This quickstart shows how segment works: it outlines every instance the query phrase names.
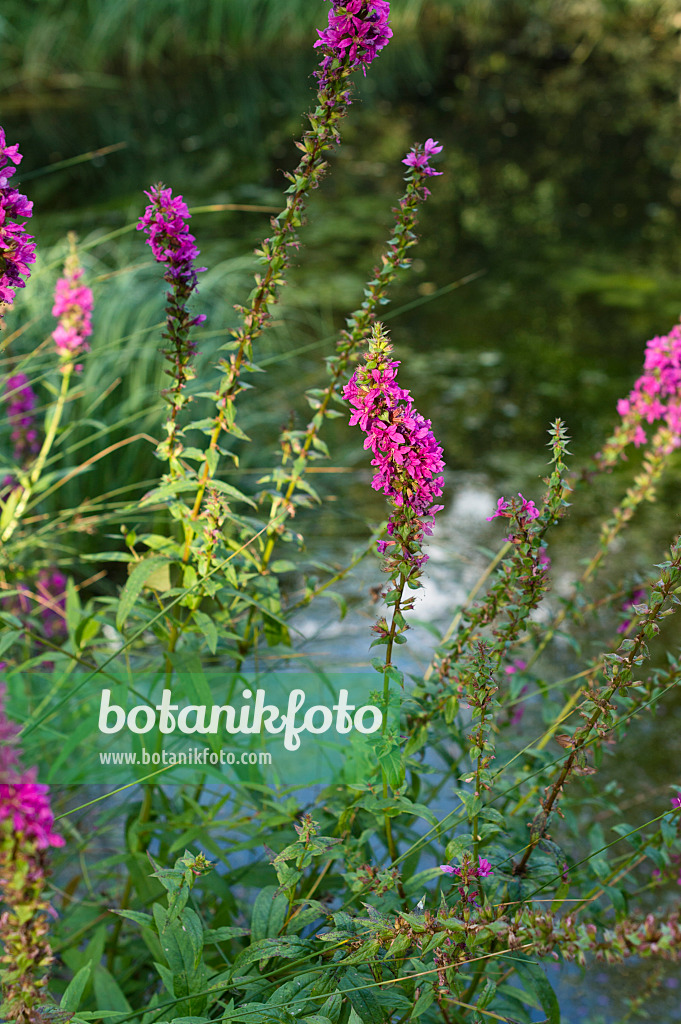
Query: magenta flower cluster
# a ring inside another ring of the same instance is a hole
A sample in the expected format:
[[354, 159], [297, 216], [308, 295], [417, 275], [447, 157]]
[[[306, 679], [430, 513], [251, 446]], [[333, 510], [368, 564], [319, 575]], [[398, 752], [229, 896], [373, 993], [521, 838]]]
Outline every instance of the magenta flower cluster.
[[[489, 861], [484, 858], [480, 858], [477, 867], [473, 864], [468, 865], [466, 873], [469, 879], [477, 877], [482, 878], [487, 877], [492, 874], [492, 867]], [[443, 864], [439, 866], [441, 871], [445, 874], [452, 876], [461, 876], [463, 869], [450, 865]]]
[[25, 287], [24, 279], [30, 276], [29, 265], [35, 262], [35, 242], [19, 219], [31, 217], [33, 204], [19, 191], [8, 184], [22, 158], [17, 145], [7, 146], [4, 130], [0, 126], [0, 302], [12, 304], [17, 287]]
[[[165, 278], [168, 282], [181, 288], [188, 294], [197, 287], [197, 272], [202, 272], [207, 268], [195, 268], [194, 264], [200, 252], [196, 245], [195, 238], [189, 231], [186, 223], [190, 217], [188, 208], [182, 196], [173, 197], [172, 188], [164, 188], [160, 183], [144, 193], [150, 201], [137, 225], [137, 230], [143, 230], [148, 237], [147, 240], [157, 261], [166, 264]], [[203, 322], [206, 315], [201, 315], [192, 320], [192, 325]]]
[[14, 461], [22, 467], [39, 451], [38, 433], [35, 425], [34, 414], [37, 398], [24, 373], [19, 373], [7, 378], [5, 384], [5, 392], [7, 396], [7, 406], [6, 413], [8, 422], [11, 428], [11, 437]]
[[52, 334], [57, 350], [65, 363], [69, 363], [81, 353], [90, 350], [86, 340], [92, 333], [91, 319], [93, 306], [93, 297], [91, 289], [82, 283], [83, 271], [77, 263], [75, 256], [69, 256], [66, 260], [63, 277], [59, 278], [56, 285], [52, 315], [60, 320]]
[[[399, 361], [390, 360], [391, 346], [381, 338], [375, 336], [366, 355], [366, 364], [358, 367], [343, 391], [343, 397], [349, 401], [354, 410], [351, 415], [350, 425], [358, 424], [367, 436], [363, 445], [373, 453], [372, 465], [376, 469], [371, 486], [390, 498], [396, 511], [391, 517], [388, 527], [389, 536], [393, 538], [400, 511], [410, 512], [421, 524], [416, 541], [420, 542], [423, 535], [432, 533], [432, 516], [445, 506], [435, 502], [443, 493], [443, 467], [442, 450], [432, 432], [431, 423], [413, 408], [413, 400], [408, 390], [399, 387], [395, 381]], [[379, 541], [379, 549], [382, 553], [393, 544], [394, 540]], [[428, 556], [416, 554], [412, 560], [421, 565]]]
[[5, 711], [5, 685], [0, 682], [0, 769], [0, 825], [6, 820], [11, 829], [29, 843], [34, 843], [38, 850], [64, 845], [64, 839], [53, 831], [54, 818], [49, 803], [48, 795], [49, 787], [35, 782], [36, 769], [24, 770], [20, 763], [20, 753], [16, 740], [18, 729], [7, 717]]
[[540, 516], [540, 512], [536, 507], [533, 501], [525, 499], [521, 493], [517, 495], [521, 502], [519, 503], [514, 499], [507, 501], [502, 497], [498, 499], [497, 507], [491, 516], [486, 517], [487, 521], [491, 521], [496, 518], [513, 518], [515, 515], [521, 523], [528, 523], [534, 520]]
[[418, 144], [413, 147], [408, 154], [402, 161], [406, 165], [419, 171], [426, 176], [442, 175], [442, 173], [435, 170], [430, 166], [429, 162], [431, 157], [441, 152], [444, 147], [431, 138], [422, 145]]
[[622, 425], [627, 435], [627, 441], [639, 446], [645, 443], [647, 439], [642, 423], [652, 424], [661, 421], [671, 432], [670, 450], [681, 446], [681, 325], [675, 325], [668, 335], [654, 337], [647, 343], [644, 364], [644, 371], [627, 398], [618, 401], [617, 410], [623, 421]]
[[329, 73], [335, 61], [345, 63], [349, 71], [361, 65], [366, 75], [366, 69], [393, 35], [388, 23], [390, 11], [388, 0], [331, 0], [331, 8], [328, 15], [328, 25], [326, 29], [317, 31], [320, 37], [314, 45], [325, 49], [325, 55], [320, 66], [321, 70], [316, 73], [322, 88], [329, 81]]
[[167, 329], [162, 336], [171, 343], [163, 352], [169, 362], [168, 372], [174, 382], [172, 388], [162, 393], [173, 409], [166, 427], [169, 436], [165, 444], [164, 457], [172, 456], [176, 443], [176, 416], [187, 400], [182, 394], [189, 381], [195, 377], [191, 361], [196, 353], [196, 344], [191, 335], [191, 329], [205, 321], [205, 314], [191, 316], [187, 305], [189, 298], [197, 286], [197, 273], [207, 269], [194, 267], [199, 253], [194, 237], [188, 230], [189, 209], [181, 196], [173, 197], [172, 190], [158, 184], [145, 193], [150, 201], [136, 228], [147, 233], [147, 240], [157, 261], [165, 266], [164, 280], [172, 287], [166, 294], [166, 315]]

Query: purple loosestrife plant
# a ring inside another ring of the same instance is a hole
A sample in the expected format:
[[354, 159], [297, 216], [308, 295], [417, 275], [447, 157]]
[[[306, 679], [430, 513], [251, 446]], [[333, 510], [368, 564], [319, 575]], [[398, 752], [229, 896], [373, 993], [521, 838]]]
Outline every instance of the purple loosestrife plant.
[[[379, 552], [385, 556], [383, 568], [393, 584], [385, 598], [392, 611], [391, 624], [382, 616], [372, 629], [378, 634], [373, 643], [386, 645], [385, 661], [374, 665], [384, 675], [383, 749], [378, 752], [382, 768], [384, 797], [387, 798], [389, 778], [385, 766], [395, 753], [393, 742], [388, 740], [387, 727], [391, 680], [403, 684], [403, 676], [392, 663], [393, 645], [404, 643], [407, 627], [404, 612], [413, 607], [413, 598], [404, 599], [405, 587], [416, 591], [427, 556], [422, 551], [423, 537], [432, 532], [433, 516], [444, 507], [437, 502], [443, 491], [443, 467], [442, 450], [434, 437], [430, 422], [414, 409], [411, 394], [396, 383], [397, 361], [391, 359], [392, 349], [380, 324], [375, 324], [364, 364], [360, 364], [342, 392], [353, 408], [349, 424], [358, 424], [367, 436], [363, 445], [373, 453], [372, 465], [376, 468], [371, 487], [384, 492], [392, 509], [385, 538], [378, 543]], [[393, 862], [398, 854], [393, 841], [389, 817], [386, 813], [385, 822], [388, 849]], [[391, 785], [400, 784], [402, 773], [402, 769], [390, 777]]]
[[5, 307], [12, 304], [17, 288], [25, 287], [25, 281], [30, 275], [30, 264], [35, 263], [35, 243], [32, 236], [28, 234], [22, 220], [31, 217], [33, 204], [18, 190], [10, 186], [9, 182], [22, 158], [17, 145], [7, 146], [4, 130], [0, 126], [0, 305], [0, 323]]
[[173, 197], [172, 190], [159, 184], [152, 187], [146, 194], [150, 201], [137, 226], [137, 230], [143, 230], [156, 260], [165, 266], [164, 280], [171, 286], [166, 294], [167, 302], [166, 308], [167, 326], [163, 336], [171, 345], [163, 351], [169, 365], [167, 370], [174, 383], [162, 394], [171, 407], [165, 425], [167, 437], [157, 449], [159, 455], [169, 460], [172, 475], [178, 472], [177, 459], [182, 449], [178, 436], [177, 416], [190, 399], [185, 392], [187, 385], [195, 376], [192, 361], [196, 353], [196, 344], [191, 331], [206, 320], [205, 314], [191, 316], [187, 306], [188, 300], [197, 287], [197, 274], [207, 268], [196, 268], [195, 264], [200, 252], [187, 225], [190, 215], [182, 196]]
[[9, 1020], [29, 1024], [41, 1021], [40, 1008], [44, 1002], [47, 970], [53, 959], [48, 938], [48, 917], [52, 911], [44, 895], [47, 867], [46, 854], [49, 848], [64, 846], [64, 839], [53, 831], [54, 819], [49, 802], [48, 787], [35, 782], [35, 769], [24, 770], [21, 764], [16, 728], [5, 714], [5, 685], [0, 682], [0, 842], [0, 900], [5, 905], [0, 915], [0, 989], [2, 993], [0, 1012]]

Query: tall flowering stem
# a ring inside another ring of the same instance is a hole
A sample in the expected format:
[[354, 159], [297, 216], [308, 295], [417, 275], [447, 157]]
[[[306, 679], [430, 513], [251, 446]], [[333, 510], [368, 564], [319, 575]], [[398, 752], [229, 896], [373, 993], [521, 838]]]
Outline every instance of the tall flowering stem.
[[[272, 493], [269, 524], [281, 521], [281, 510], [292, 514], [295, 510], [294, 494], [297, 488], [309, 493], [309, 485], [300, 486], [311, 459], [328, 456], [326, 447], [319, 437], [324, 419], [332, 414], [331, 403], [340, 399], [340, 383], [347, 378], [349, 366], [366, 340], [379, 308], [387, 302], [388, 288], [400, 270], [408, 268], [411, 262], [406, 253], [419, 241], [415, 231], [419, 206], [430, 194], [425, 183], [428, 177], [440, 173], [430, 167], [429, 158], [441, 152], [442, 147], [430, 138], [424, 145], [415, 145], [403, 161], [408, 167], [406, 177], [407, 187], [394, 210], [395, 225], [381, 259], [365, 289], [365, 299], [359, 308], [351, 314], [337, 344], [336, 355], [327, 361], [330, 379], [323, 391], [309, 391], [307, 397], [314, 414], [304, 431], [286, 430], [282, 436], [282, 465], [272, 476], [263, 478], [260, 483], [273, 483], [276, 488]], [[278, 536], [284, 524], [270, 528], [262, 560], [262, 569], [267, 568]], [[293, 465], [287, 469], [289, 460]]]
[[0, 326], [6, 308], [12, 304], [15, 296], [16, 289], [25, 287], [25, 281], [30, 275], [30, 264], [35, 263], [35, 243], [33, 238], [26, 230], [23, 220], [32, 216], [32, 203], [24, 195], [8, 184], [22, 158], [17, 145], [7, 146], [4, 130], [0, 126]]
[[[442, 451], [433, 434], [430, 422], [413, 408], [413, 400], [408, 391], [398, 386], [395, 379], [399, 362], [391, 359], [392, 349], [380, 324], [375, 324], [364, 364], [360, 364], [342, 392], [353, 408], [350, 425], [358, 424], [367, 436], [363, 445], [373, 453], [372, 465], [376, 468], [371, 487], [386, 494], [391, 509], [386, 538], [378, 542], [379, 552], [384, 555], [383, 571], [389, 574], [391, 585], [384, 597], [392, 611], [391, 623], [382, 616], [372, 629], [378, 634], [373, 645], [386, 645], [385, 660], [381, 669], [384, 680], [384, 736], [387, 728], [391, 681], [403, 682], [402, 673], [392, 664], [393, 646], [406, 642], [405, 633], [408, 627], [404, 614], [413, 607], [414, 597], [405, 598], [405, 590], [417, 591], [426, 557], [422, 550], [424, 536], [432, 532], [433, 516], [444, 507], [436, 502], [443, 492], [443, 468]], [[396, 855], [389, 819], [386, 814], [386, 835], [392, 860]], [[388, 784], [387, 775], [383, 769], [383, 791], [387, 798]]]
[[470, 755], [474, 761], [474, 799], [470, 806], [474, 809], [469, 815], [469, 822], [473, 839], [473, 862], [477, 868], [480, 862], [479, 851], [480, 836], [479, 831], [479, 808], [484, 792], [491, 789], [492, 781], [491, 763], [494, 759], [496, 748], [493, 735], [494, 713], [500, 706], [496, 696], [498, 689], [494, 676], [495, 663], [486, 644], [480, 641], [476, 645], [475, 658], [477, 671], [472, 675], [469, 687], [468, 700], [469, 706], [472, 710], [472, 730], [468, 737], [470, 744]]
[[554, 782], [547, 790], [540, 809], [530, 827], [530, 839], [520, 860], [514, 864], [514, 873], [521, 876], [533, 851], [546, 834], [552, 812], [566, 784], [574, 773], [584, 773], [584, 751], [593, 734], [604, 739], [613, 725], [614, 698], [637, 683], [633, 673], [649, 656], [647, 642], [660, 632], [659, 621], [674, 611], [681, 603], [677, 592], [681, 584], [681, 540], [677, 538], [671, 549], [670, 559], [658, 566], [660, 577], [652, 586], [648, 605], [636, 606], [641, 618], [635, 636], [623, 640], [616, 652], [604, 656], [602, 660], [602, 685], [595, 677], [590, 677], [588, 690], [580, 714], [584, 721], [571, 736], [565, 736], [563, 742], [569, 753]]
[[57, 435], [68, 396], [70, 382], [73, 372], [79, 372], [83, 366], [74, 360], [90, 348], [86, 339], [92, 334], [91, 319], [93, 302], [91, 290], [82, 281], [83, 272], [79, 265], [75, 245], [75, 235], [69, 234], [70, 251], [65, 263], [63, 276], [57, 281], [54, 298], [53, 315], [59, 319], [52, 335], [59, 360], [59, 367], [61, 374], [61, 387], [47, 424], [44, 439], [36, 458], [19, 480], [20, 487], [14, 488], [5, 504], [0, 521], [0, 538], [4, 543], [10, 539], [18, 525], [38, 482]]
[[[334, 1], [329, 12], [329, 24], [316, 45], [322, 48], [323, 58], [317, 74], [319, 86], [316, 109], [309, 115], [310, 128], [297, 144], [303, 155], [296, 169], [285, 175], [289, 181], [285, 210], [271, 221], [273, 232], [256, 252], [265, 272], [256, 276], [256, 285], [246, 305], [235, 306], [241, 319], [241, 326], [232, 330], [233, 340], [225, 346], [230, 354], [219, 361], [222, 377], [215, 395], [216, 412], [210, 425], [200, 427], [209, 439], [198, 475], [197, 490], [190, 518], [195, 521], [199, 517], [206, 487], [217, 471], [223, 431], [239, 438], [245, 437], [236, 423], [234, 402], [243, 388], [240, 382], [242, 372], [255, 369], [251, 363], [253, 343], [271, 321], [270, 307], [277, 299], [289, 261], [289, 250], [299, 246], [297, 231], [303, 221], [304, 209], [309, 195], [318, 185], [327, 167], [324, 154], [340, 142], [339, 125], [350, 104], [349, 76], [359, 64], [365, 69], [391, 35], [387, 25], [389, 5], [385, 0], [350, 0], [345, 5]], [[185, 561], [189, 556], [191, 537], [188, 533], [184, 554]]]
[[44, 893], [47, 866], [46, 853], [49, 848], [64, 845], [64, 839], [53, 831], [53, 815], [49, 804], [48, 787], [35, 783], [35, 769], [22, 769], [15, 727], [5, 714], [5, 686], [0, 682], [0, 842], [0, 900], [4, 905], [0, 917], [0, 982], [3, 997], [0, 1012], [9, 1020], [27, 1024], [42, 1021], [40, 1009], [45, 1000], [46, 972], [53, 960], [48, 937], [48, 919], [51, 909]]
[[178, 414], [191, 399], [186, 393], [187, 384], [196, 377], [192, 361], [196, 353], [196, 344], [191, 330], [206, 320], [205, 314], [191, 315], [186, 304], [197, 287], [197, 273], [206, 269], [194, 267], [199, 251], [187, 225], [190, 214], [182, 196], [173, 197], [171, 189], [158, 184], [145, 193], [150, 201], [136, 228], [145, 232], [148, 242], [157, 261], [165, 266], [164, 280], [169, 284], [166, 309], [167, 326], [163, 336], [170, 344], [163, 352], [168, 362], [168, 372], [174, 384], [162, 393], [170, 408], [165, 424], [166, 438], [157, 448], [158, 455], [170, 462], [171, 477], [180, 474], [178, 459], [183, 447], [179, 440]]
[[[479, 699], [480, 679], [496, 676], [528, 624], [532, 611], [537, 607], [550, 584], [550, 559], [547, 552], [545, 537], [547, 530], [561, 519], [567, 510], [570, 491], [567, 463], [569, 437], [562, 421], [556, 420], [549, 429], [552, 471], [545, 480], [547, 489], [540, 507], [522, 495], [508, 499], [501, 497], [488, 520], [504, 519], [508, 533], [503, 546], [476, 584], [464, 605], [455, 615], [421, 683], [414, 689], [412, 696], [419, 709], [408, 725], [411, 729], [426, 726], [432, 719], [448, 713], [464, 692], [473, 707]], [[491, 583], [482, 601], [474, 603], [474, 596], [491, 579]], [[480, 645], [484, 640], [484, 673]], [[470, 737], [473, 748], [478, 745]]]

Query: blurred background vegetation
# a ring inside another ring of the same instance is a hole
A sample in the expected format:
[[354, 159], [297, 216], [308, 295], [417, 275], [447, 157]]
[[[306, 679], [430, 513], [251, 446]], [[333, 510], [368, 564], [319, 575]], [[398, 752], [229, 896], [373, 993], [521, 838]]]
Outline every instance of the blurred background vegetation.
[[[545, 429], [556, 415], [566, 420], [579, 456], [596, 451], [611, 428], [616, 404], [639, 373], [645, 340], [670, 328], [681, 312], [679, 233], [681, 202], [680, 110], [681, 14], [671, 0], [392, 0], [394, 39], [362, 78], [330, 173], [314, 197], [276, 325], [261, 341], [257, 357], [267, 372], [243, 401], [242, 425], [260, 441], [243, 452], [243, 465], [254, 474], [271, 460], [282, 424], [306, 421], [300, 387], [318, 384], [342, 318], [362, 301], [362, 287], [391, 232], [391, 208], [401, 187], [403, 156], [414, 142], [433, 136], [446, 146], [423, 214], [413, 271], [401, 280], [384, 315], [417, 401], [435, 423], [451, 471], [483, 472], [494, 490], [536, 488], [545, 468]], [[134, 429], [156, 437], [161, 416], [163, 286], [135, 225], [146, 201], [142, 190], [160, 179], [188, 200], [206, 272], [195, 305], [209, 315], [199, 340], [205, 373], [210, 379], [216, 348], [224, 342], [255, 265], [251, 254], [281, 202], [282, 172], [296, 164], [295, 140], [314, 97], [315, 27], [325, 24], [328, 5], [320, 0], [4, 0], [0, 17], [0, 94], [7, 139], [22, 146], [21, 185], [35, 203], [32, 223], [41, 259], [16, 309], [21, 333], [5, 353], [5, 366], [21, 369], [24, 355], [32, 353], [31, 373], [48, 370], [51, 295], [70, 228], [78, 232], [95, 294], [95, 337], [82, 382], [97, 418], [71, 435], [75, 466], [93, 429], [102, 444], [114, 444]], [[104, 460], [91, 468], [92, 494], [124, 481], [129, 494], [141, 493], [158, 470], [150, 440], [118, 450], [114, 481]], [[336, 423], [333, 439], [358, 466], [364, 458], [344, 424]], [[644, 519], [646, 532], [667, 536], [671, 505]], [[55, 496], [55, 511], [78, 502], [82, 481], [76, 478]], [[366, 506], [365, 481], [348, 481]], [[346, 515], [328, 529], [347, 533]], [[337, 493], [339, 478], [324, 478]]]
[[[537, 489], [545, 468], [545, 430], [556, 415], [566, 420], [577, 455], [589, 456], [612, 428], [617, 399], [628, 392], [640, 370], [645, 340], [670, 328], [681, 312], [679, 229], [681, 210], [680, 110], [681, 14], [671, 0], [392, 0], [394, 38], [362, 78], [328, 177], [314, 197], [274, 328], [262, 338], [256, 357], [267, 371], [243, 400], [241, 425], [259, 441], [241, 454], [253, 481], [274, 456], [282, 424], [306, 422], [301, 387], [318, 385], [342, 318], [362, 301], [362, 288], [391, 232], [391, 208], [401, 188], [404, 155], [414, 142], [433, 136], [445, 146], [423, 215], [412, 273], [403, 276], [384, 315], [417, 402], [433, 420], [451, 471], [482, 473], [493, 490]], [[67, 464], [77, 465], [93, 432], [101, 445], [116, 444], [134, 430], [158, 436], [164, 381], [159, 350], [164, 288], [135, 224], [145, 204], [143, 189], [160, 180], [184, 196], [195, 213], [193, 224], [205, 267], [195, 308], [209, 314], [199, 342], [207, 379], [255, 268], [251, 250], [269, 230], [268, 217], [281, 205], [282, 172], [296, 164], [295, 140], [314, 97], [315, 27], [325, 24], [328, 5], [310, 0], [4, 0], [0, 21], [2, 124], [24, 154], [19, 183], [35, 203], [32, 223], [41, 258], [9, 326], [22, 329], [4, 354], [4, 366], [20, 370], [28, 353], [32, 376], [50, 369], [51, 294], [70, 229], [76, 229], [95, 294], [95, 337], [83, 378], [92, 422], [71, 432]], [[142, 494], [158, 470], [151, 440], [139, 440], [89, 468], [88, 493]], [[325, 528], [333, 535], [362, 534], [366, 507], [379, 520], [383, 504], [354, 476], [324, 476], [322, 490], [357, 497], [358, 514], [342, 500]], [[641, 516], [645, 537], [667, 538], [676, 492], [669, 484], [669, 501]], [[363, 466], [363, 452], [342, 422], [331, 435], [338, 461]], [[55, 493], [53, 513], [64, 513], [82, 499], [82, 477]], [[649, 549], [639, 546], [641, 569], [650, 563]], [[584, 520], [576, 513], [570, 526], [578, 535]]]
[[[362, 301], [362, 288], [391, 232], [391, 209], [402, 186], [402, 158], [413, 143], [433, 136], [445, 146], [421, 220], [413, 271], [401, 279], [384, 316], [403, 367], [401, 377], [444, 444], [449, 476], [439, 558], [451, 574], [476, 543], [485, 543], [486, 496], [520, 490], [537, 499], [546, 467], [546, 428], [557, 415], [566, 421], [578, 457], [598, 450], [615, 421], [615, 404], [639, 376], [646, 339], [669, 330], [681, 313], [679, 226], [681, 215], [681, 14], [675, 0], [392, 0], [394, 39], [362, 78], [329, 174], [313, 200], [275, 324], [260, 341], [255, 358], [267, 373], [254, 377], [255, 390], [242, 397], [241, 426], [258, 441], [242, 452], [242, 467], [252, 487], [276, 453], [281, 425], [307, 421], [302, 388], [319, 384], [343, 318]], [[51, 295], [71, 229], [77, 230], [95, 298], [93, 349], [81, 379], [87, 423], [71, 423], [63, 441], [67, 467], [137, 431], [149, 436], [117, 450], [44, 500], [34, 530], [69, 573], [80, 551], [101, 541], [88, 537], [88, 516], [146, 491], [160, 468], [152, 453], [161, 420], [163, 283], [135, 224], [145, 205], [143, 189], [160, 180], [186, 197], [205, 267], [193, 309], [209, 315], [199, 335], [204, 387], [256, 266], [251, 254], [281, 204], [282, 172], [296, 163], [295, 139], [314, 100], [315, 28], [325, 24], [328, 5], [317, 0], [3, 0], [0, 16], [0, 121], [24, 154], [19, 183], [35, 204], [31, 228], [39, 244], [39, 264], [7, 321], [14, 336], [2, 356], [4, 369], [27, 369], [35, 385], [55, 368], [49, 350]], [[349, 538], [366, 536], [365, 519], [383, 517], [383, 500], [369, 489], [365, 453], [344, 422], [334, 421], [333, 462], [363, 471], [314, 478], [330, 502], [307, 540], [340, 561]], [[679, 730], [671, 716], [640, 725], [637, 762], [617, 761], [612, 775], [627, 780], [633, 804], [663, 790], [679, 754]], [[661, 500], [637, 513], [633, 544], [616, 558], [612, 580], [648, 571], [679, 524], [678, 472], [661, 488]], [[618, 472], [599, 490], [584, 491], [564, 528], [568, 551], [554, 560], [557, 591], [578, 564], [582, 536], [612, 504], [624, 485]], [[456, 502], [462, 492], [479, 496], [475, 528]], [[77, 505], [83, 534], [54, 533], [54, 523], [69, 523]], [[618, 1021], [619, 978], [604, 999]]]

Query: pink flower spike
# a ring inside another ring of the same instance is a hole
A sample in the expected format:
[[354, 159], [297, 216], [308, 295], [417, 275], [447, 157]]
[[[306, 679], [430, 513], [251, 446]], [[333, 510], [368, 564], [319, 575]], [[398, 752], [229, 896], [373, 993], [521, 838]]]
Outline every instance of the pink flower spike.
[[75, 235], [70, 235], [71, 250], [65, 261], [63, 277], [58, 280], [56, 285], [52, 315], [58, 319], [58, 323], [52, 335], [63, 369], [70, 365], [77, 371], [80, 364], [74, 366], [75, 359], [90, 348], [86, 340], [92, 333], [92, 323], [93, 297], [91, 289], [82, 283], [83, 271], [79, 264], [75, 246]]
[[458, 869], [450, 865], [443, 864], [445, 865], [439, 865], [440, 870], [445, 874], [451, 876], [460, 874]]
[[351, 424], [359, 423], [367, 435], [363, 445], [373, 453], [372, 465], [376, 470], [372, 482], [373, 490], [382, 491], [389, 499], [393, 508], [387, 532], [392, 536], [397, 522], [410, 526], [410, 542], [401, 542], [401, 557], [417, 569], [427, 558], [419, 552], [423, 538], [431, 532], [433, 515], [444, 507], [437, 500], [442, 494], [444, 484], [442, 450], [433, 434], [430, 421], [414, 410], [412, 398], [408, 390], [399, 387], [395, 380], [398, 362], [390, 359], [391, 347], [385, 339], [380, 326], [376, 324], [365, 359], [365, 364], [360, 364], [343, 390], [343, 396], [353, 408], [350, 420]]

